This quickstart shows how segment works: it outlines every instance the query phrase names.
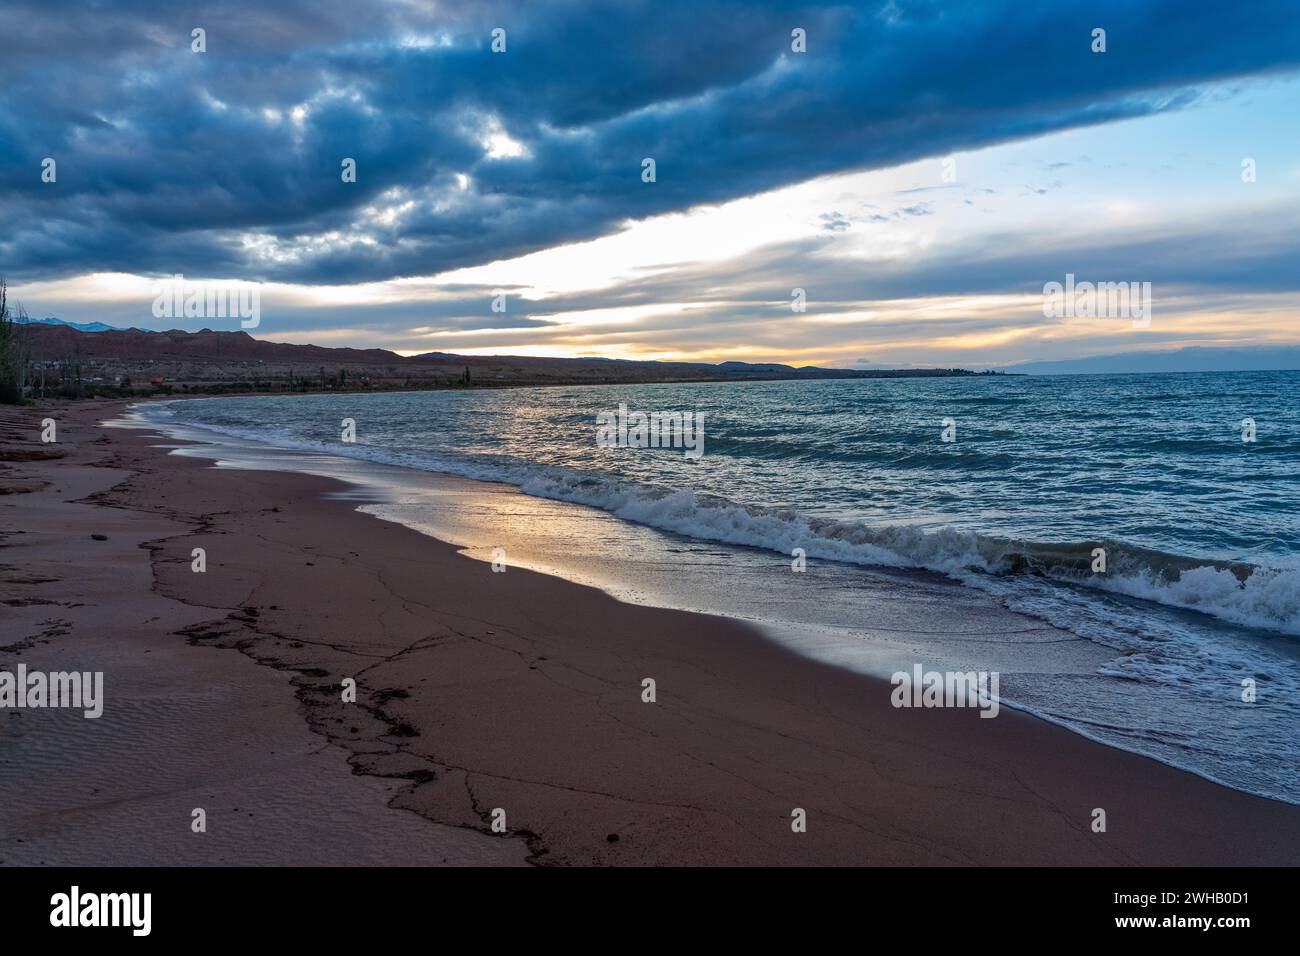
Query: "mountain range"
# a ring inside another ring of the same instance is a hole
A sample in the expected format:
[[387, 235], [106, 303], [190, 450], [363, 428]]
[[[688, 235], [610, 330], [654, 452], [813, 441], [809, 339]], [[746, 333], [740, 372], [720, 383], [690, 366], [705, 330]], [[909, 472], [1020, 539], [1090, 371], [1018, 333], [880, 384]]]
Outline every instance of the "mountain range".
[[[67, 327], [81, 332], [96, 333], [110, 331], [128, 331], [127, 329], [123, 329], [100, 322], [82, 323], [72, 322], [54, 317], [34, 318], [19, 316], [14, 320], [21, 325], [49, 325]], [[132, 329], [137, 332], [144, 330]]]
[[1140, 351], [1066, 360], [1027, 362], [1003, 368], [1007, 372], [1038, 375], [1084, 374], [1124, 374], [1151, 373], [1300, 370], [1300, 346], [1280, 346], [1271, 348], [1188, 347], [1166, 351]]
[[67, 322], [35, 322], [28, 325], [26, 346], [30, 358], [43, 366], [77, 370], [102, 381], [144, 381], [200, 391], [217, 389], [300, 390], [307, 388], [432, 388], [456, 386], [550, 385], [752, 380], [884, 378], [979, 375], [964, 369], [842, 369], [776, 364], [671, 362], [594, 358], [558, 358], [508, 355], [468, 356], [435, 351], [406, 357], [385, 349], [358, 349], [272, 342], [254, 338], [244, 331], [157, 331], [107, 329], [88, 333]]
[[[19, 323], [48, 328], [40, 347], [45, 358], [55, 358], [54, 352], [71, 348], [99, 357], [146, 360], [172, 359], [327, 365], [388, 365], [419, 364], [597, 371], [620, 365], [624, 373], [611, 373], [613, 379], [646, 380], [633, 370], [671, 376], [673, 380], [704, 378], [841, 378], [949, 374], [963, 374], [963, 370], [919, 368], [898, 369], [860, 359], [849, 369], [731, 361], [711, 363], [642, 361], [595, 357], [573, 358], [544, 358], [524, 356], [466, 356], [436, 351], [406, 357], [385, 349], [358, 349], [275, 343], [253, 338], [243, 331], [151, 331], [137, 328], [125, 329], [99, 322], [77, 323], [53, 317], [38, 319], [17, 319]], [[989, 370], [1034, 375], [1174, 373], [1183, 372], [1300, 370], [1300, 345], [1268, 348], [1193, 347], [1171, 350], [1150, 350], [1092, 356], [1078, 359], [1030, 361]], [[91, 333], [99, 337], [93, 345], [68, 336], [72, 333]]]

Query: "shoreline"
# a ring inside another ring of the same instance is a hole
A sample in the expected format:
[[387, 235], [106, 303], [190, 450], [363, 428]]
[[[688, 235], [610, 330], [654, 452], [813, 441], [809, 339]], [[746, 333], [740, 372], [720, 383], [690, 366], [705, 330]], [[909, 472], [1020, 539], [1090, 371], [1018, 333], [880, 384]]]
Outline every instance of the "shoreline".
[[[1043, 588], [1028, 573], [1006, 578], [890, 563], [879, 565], [818, 555], [814, 574], [791, 576], [783, 553], [762, 542], [729, 536], [727, 527], [681, 528], [679, 517], [636, 514], [606, 498], [527, 487], [527, 475], [410, 456], [379, 446], [326, 447], [288, 435], [268, 441], [261, 431], [171, 420], [135, 405], [129, 419], [196, 445], [179, 453], [220, 460], [224, 466], [299, 472], [342, 480], [356, 490], [360, 510], [456, 546], [485, 562], [503, 545], [512, 564], [600, 589], [626, 603], [702, 613], [750, 623], [769, 639], [814, 659], [886, 679], [920, 660], [950, 671], [1002, 671], [1002, 703], [1110, 747], [1151, 758], [1239, 791], [1300, 806], [1300, 796], [1286, 773], [1221, 758], [1220, 746], [1263, 746], [1289, 731], [1278, 718], [1251, 738], [1226, 739], [1201, 734], [1218, 719], [1239, 720], [1231, 706], [1183, 720], [1166, 716], [1168, 706], [1200, 706], [1192, 693], [1171, 701], [1137, 699], [1166, 689], [1156, 684], [1119, 679], [1114, 670], [1138, 645], [1117, 640], [1090, 616], [1091, 608], [1057, 604], [1064, 592], [1053, 584]], [[1148, 625], [1179, 627], [1169, 619], [1186, 610], [1157, 602], [1145, 608], [1159, 616]], [[1164, 644], [1155, 652], [1172, 658], [1198, 649]], [[1098, 587], [1090, 600], [1113, 598], [1118, 589]], [[1242, 662], [1245, 673], [1272, 673], [1266, 661], [1251, 670]], [[1183, 559], [1193, 567], [1216, 564], [1208, 559]], [[1104, 621], [1125, 631], [1128, 620]], [[1260, 635], [1235, 635], [1255, 643]]]
[[[886, 683], [796, 655], [732, 620], [621, 603], [601, 591], [515, 567], [503, 575], [426, 535], [358, 511], [354, 502], [324, 498], [339, 483], [293, 473], [218, 470], [197, 459], [165, 454], [146, 433], [103, 428], [94, 421], [131, 401], [60, 407], [87, 468], [102, 468], [105, 459], [129, 478], [93, 493], [98, 504], [170, 524], [162, 537], [148, 538], [152, 597], [184, 608], [192, 622], [141, 634], [149, 653], [254, 661], [260, 674], [294, 674], [295, 722], [352, 765], [354, 781], [387, 780], [389, 806], [415, 810], [421, 832], [454, 832], [486, 864], [502, 847], [544, 863], [1255, 864], [1300, 862], [1300, 808], [1233, 790], [1013, 710], [987, 721], [962, 710], [894, 710]], [[19, 480], [62, 481], [61, 459], [12, 464]], [[358, 681], [358, 709], [336, 701], [339, 681], [352, 674]], [[188, 555], [194, 546], [207, 548], [209, 571], [194, 575]], [[510, 836], [491, 835], [491, 809], [503, 807]], [[641, 703], [641, 679], [656, 678], [658, 701]], [[791, 832], [790, 811], [807, 809], [807, 833]], [[1108, 832], [1091, 832], [1093, 808], [1107, 810]], [[76, 621], [66, 634], [50, 635], [48, 648], [79, 637]], [[399, 815], [369, 792], [376, 816]], [[42, 601], [53, 582], [23, 585]], [[291, 722], [281, 709], [271, 726], [287, 734]], [[197, 651], [196, 646], [240, 649], [241, 656]], [[267, 842], [266, 833], [245, 830], [249, 845]], [[107, 670], [108, 708], [114, 707], [114, 673]], [[4, 496], [14, 504], [49, 490]], [[259, 800], [256, 776], [248, 799]]]

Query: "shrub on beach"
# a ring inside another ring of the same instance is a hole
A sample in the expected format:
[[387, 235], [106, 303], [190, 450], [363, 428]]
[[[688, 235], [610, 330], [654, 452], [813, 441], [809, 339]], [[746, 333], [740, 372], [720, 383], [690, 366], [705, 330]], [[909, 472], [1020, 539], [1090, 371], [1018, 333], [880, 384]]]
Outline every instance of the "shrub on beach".
[[27, 360], [26, 351], [26, 328], [17, 319], [27, 317], [20, 305], [17, 317], [10, 310], [7, 301], [7, 290], [5, 280], [0, 276], [0, 403], [19, 404], [23, 399]]

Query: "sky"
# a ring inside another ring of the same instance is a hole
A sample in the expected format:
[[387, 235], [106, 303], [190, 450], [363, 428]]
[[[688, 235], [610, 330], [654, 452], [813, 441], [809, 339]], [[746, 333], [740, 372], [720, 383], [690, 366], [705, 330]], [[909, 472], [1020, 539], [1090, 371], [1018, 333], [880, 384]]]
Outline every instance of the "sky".
[[[146, 328], [239, 329], [237, 318], [155, 318], [152, 309], [162, 278], [259, 289], [259, 339], [424, 351], [815, 364], [988, 367], [1138, 350], [1300, 344], [1300, 12], [1292, 1], [1090, 0], [820, 4], [713, 2], [358, 3], [315, 0], [71, 4], [9, 0], [0, 8], [0, 273], [31, 314]], [[1081, 281], [1151, 283], [1150, 319], [1044, 315], [1044, 286], [1070, 275]]]

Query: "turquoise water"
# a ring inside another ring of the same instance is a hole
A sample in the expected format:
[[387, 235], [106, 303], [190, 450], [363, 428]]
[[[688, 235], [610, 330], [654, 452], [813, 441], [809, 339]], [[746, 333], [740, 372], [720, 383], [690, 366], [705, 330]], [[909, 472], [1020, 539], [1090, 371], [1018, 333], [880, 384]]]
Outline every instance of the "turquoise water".
[[[1013, 702], [1104, 740], [1185, 766], [1235, 786], [1300, 803], [1296, 739], [1300, 720], [1300, 372], [1142, 376], [1001, 377], [623, 386], [208, 399], [146, 407], [146, 413], [268, 443], [513, 484], [530, 495], [589, 505], [676, 536], [787, 556], [795, 549], [836, 569], [836, 597], [851, 612], [855, 575], [880, 566], [941, 572], [1017, 610], [1066, 629], [1106, 653], [1095, 673], [1011, 681]], [[677, 448], [597, 447], [597, 416], [623, 404], [632, 411], [703, 413], [703, 455], [696, 460]], [[344, 418], [356, 420], [356, 443], [339, 440]], [[1254, 680], [1259, 699], [1242, 702], [1243, 680]], [[1255, 441], [1243, 442], [1243, 419], [1253, 420]], [[954, 441], [943, 441], [945, 419], [955, 427]]]

